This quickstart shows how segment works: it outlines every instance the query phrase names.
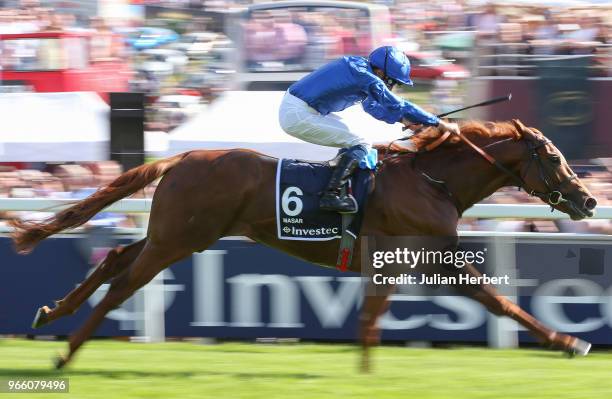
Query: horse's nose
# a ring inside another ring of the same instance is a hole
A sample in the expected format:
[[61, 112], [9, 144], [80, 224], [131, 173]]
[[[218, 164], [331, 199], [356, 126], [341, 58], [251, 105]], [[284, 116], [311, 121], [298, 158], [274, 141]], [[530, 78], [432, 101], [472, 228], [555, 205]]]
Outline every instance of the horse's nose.
[[597, 201], [595, 198], [591, 197], [590, 197], [586, 199], [584, 203], [584, 208], [590, 211], [592, 211], [597, 205]]

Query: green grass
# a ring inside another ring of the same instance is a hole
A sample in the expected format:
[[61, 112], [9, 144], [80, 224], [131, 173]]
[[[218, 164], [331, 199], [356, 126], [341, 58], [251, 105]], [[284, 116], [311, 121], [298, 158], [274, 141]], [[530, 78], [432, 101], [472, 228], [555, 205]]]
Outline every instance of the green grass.
[[585, 358], [567, 359], [557, 352], [534, 350], [496, 350], [481, 348], [434, 349], [418, 349], [398, 347], [378, 347], [373, 354], [373, 372], [367, 375], [357, 372], [358, 351], [354, 347], [346, 345], [298, 344], [224, 344], [207, 346], [190, 343], [140, 344], [107, 341], [92, 341], [86, 345], [68, 369], [62, 372], [51, 370], [50, 358], [55, 352], [65, 349], [65, 343], [16, 340], [2, 340], [0, 344], [0, 379], [11, 377], [51, 377], [64, 376], [70, 378], [70, 394], [0, 394], [0, 399], [15, 398], [180, 398], [406, 398], [424, 399], [431, 398], [505, 398], [589, 398], [612, 398], [612, 353], [597, 352]]

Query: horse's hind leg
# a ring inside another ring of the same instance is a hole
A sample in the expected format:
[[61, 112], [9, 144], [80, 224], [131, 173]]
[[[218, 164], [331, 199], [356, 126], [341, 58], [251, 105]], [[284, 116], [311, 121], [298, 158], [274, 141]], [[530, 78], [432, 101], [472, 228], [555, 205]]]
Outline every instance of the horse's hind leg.
[[67, 356], [58, 358], [56, 364], [57, 369], [65, 366], [73, 357], [76, 352], [91, 335], [102, 321], [108, 312], [118, 307], [136, 291], [150, 281], [154, 276], [174, 262], [187, 256], [192, 252], [188, 250], [172, 250], [160, 245], [153, 244], [148, 240], [142, 251], [131, 266], [112, 281], [109, 290], [103, 299], [95, 308], [83, 326], [72, 335], [69, 340], [69, 352]]
[[362, 347], [361, 363], [360, 367], [362, 372], [370, 372], [370, 357], [369, 351], [370, 347], [378, 345], [380, 341], [380, 330], [377, 325], [377, 322], [382, 313], [388, 308], [389, 303], [388, 298], [394, 291], [395, 286], [378, 286], [376, 289], [376, 294], [369, 295], [365, 294], [364, 303], [361, 310], [359, 325], [359, 336]]
[[[542, 344], [554, 349], [562, 350], [571, 355], [587, 355], [590, 349], [591, 344], [569, 335], [559, 333], [546, 327], [534, 317], [525, 311], [518, 305], [498, 293], [494, 287], [488, 284], [470, 285], [455, 286], [459, 291], [484, 305], [490, 312], [498, 316], [506, 316], [511, 318], [519, 323], [530, 331]], [[475, 275], [480, 275], [476, 269], [471, 266], [466, 266], [463, 271]]]
[[49, 323], [61, 317], [75, 313], [82, 303], [94, 293], [103, 283], [116, 276], [133, 262], [141, 251], [144, 246], [146, 240], [143, 239], [126, 246], [119, 246], [109, 251], [105, 258], [85, 280], [61, 300], [56, 301], [56, 307], [51, 309], [47, 306], [39, 307], [32, 324], [32, 328], [37, 328]]

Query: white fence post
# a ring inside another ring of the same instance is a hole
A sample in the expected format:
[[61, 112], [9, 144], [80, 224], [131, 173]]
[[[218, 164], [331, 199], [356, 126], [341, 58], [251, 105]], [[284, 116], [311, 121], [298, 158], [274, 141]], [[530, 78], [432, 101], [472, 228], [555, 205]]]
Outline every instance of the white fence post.
[[194, 311], [192, 326], [225, 326], [223, 305], [224, 301], [223, 281], [223, 258], [227, 251], [225, 250], [207, 250], [201, 253], [197, 253], [193, 254], [193, 269], [194, 277], [193, 281], [194, 291]]
[[[517, 288], [514, 284], [517, 275], [516, 264], [516, 241], [514, 237], [503, 235], [493, 235], [489, 240], [490, 245], [492, 252], [491, 257], [494, 262], [488, 262], [487, 272], [493, 276], [508, 276], [512, 284], [496, 287], [499, 292], [510, 300], [514, 302], [518, 301]], [[506, 317], [500, 317], [488, 312], [487, 332], [488, 342], [490, 347], [499, 348], [516, 348], [518, 345], [518, 324], [513, 320]]]
[[[165, 271], [161, 271], [147, 284], [143, 287], [142, 300], [137, 302], [137, 306], [140, 308], [138, 314], [143, 316], [139, 324], [138, 335], [143, 342], [161, 342], [165, 341], [165, 299], [164, 278], [163, 278]], [[149, 214], [143, 214], [139, 216], [139, 224], [142, 228], [142, 238], [146, 237], [148, 228]]]

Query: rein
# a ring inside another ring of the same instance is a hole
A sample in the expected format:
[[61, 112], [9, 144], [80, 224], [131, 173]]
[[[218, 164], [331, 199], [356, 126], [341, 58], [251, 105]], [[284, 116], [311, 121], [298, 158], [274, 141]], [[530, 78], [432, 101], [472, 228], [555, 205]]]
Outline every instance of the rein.
[[[383, 155], [383, 159], [377, 163], [379, 167], [385, 160], [398, 157], [402, 155], [409, 154], [416, 154], [412, 152], [407, 152], [403, 153], [399, 152], [395, 154], [389, 156], [388, 154], [393, 144], [398, 141], [405, 141], [409, 139], [419, 132], [423, 130], [423, 128], [419, 128], [410, 136], [405, 137], [393, 140], [388, 144]], [[418, 153], [428, 152], [436, 148], [440, 145], [450, 137], [451, 133], [447, 131], [435, 140], [428, 144], [421, 150]]]

